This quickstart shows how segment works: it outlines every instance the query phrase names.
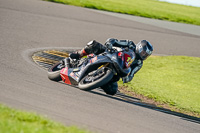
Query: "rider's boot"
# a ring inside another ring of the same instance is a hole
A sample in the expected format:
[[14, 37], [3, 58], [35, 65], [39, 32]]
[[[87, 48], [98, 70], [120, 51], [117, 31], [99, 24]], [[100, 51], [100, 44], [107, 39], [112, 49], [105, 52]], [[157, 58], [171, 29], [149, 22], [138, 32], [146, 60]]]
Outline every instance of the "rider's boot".
[[88, 55], [89, 54], [85, 51], [84, 47], [82, 50], [78, 51], [75, 52], [70, 54], [69, 57], [73, 59], [79, 59], [84, 56]]
[[76, 53], [71, 53], [70, 56], [72, 59], [79, 59], [84, 56], [91, 54], [92, 54], [92, 53], [97, 55], [105, 51], [106, 49], [106, 47], [100, 43], [94, 40], [90, 41], [85, 47], [86, 48], [84, 48], [80, 51], [74, 52]]

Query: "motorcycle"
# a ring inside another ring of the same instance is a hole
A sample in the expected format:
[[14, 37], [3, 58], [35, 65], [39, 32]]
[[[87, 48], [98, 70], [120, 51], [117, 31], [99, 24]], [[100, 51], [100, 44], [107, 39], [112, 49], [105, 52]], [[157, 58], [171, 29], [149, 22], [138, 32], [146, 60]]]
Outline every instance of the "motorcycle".
[[131, 70], [130, 66], [135, 59], [135, 54], [130, 50], [126, 48], [113, 48], [111, 49], [107, 49], [104, 53], [97, 55], [92, 54], [88, 55], [85, 59], [84, 57], [79, 60], [74, 59], [66, 58], [50, 67], [48, 70], [48, 77], [50, 80], [57, 81], [61, 81], [61, 80], [65, 83], [79, 88], [79, 89], [88, 91], [99, 87], [102, 87], [104, 91], [108, 94], [113, 95], [117, 92], [111, 88], [105, 86], [109, 86], [109, 84], [116, 82], [120, 80], [120, 78], [127, 76], [131, 71]]

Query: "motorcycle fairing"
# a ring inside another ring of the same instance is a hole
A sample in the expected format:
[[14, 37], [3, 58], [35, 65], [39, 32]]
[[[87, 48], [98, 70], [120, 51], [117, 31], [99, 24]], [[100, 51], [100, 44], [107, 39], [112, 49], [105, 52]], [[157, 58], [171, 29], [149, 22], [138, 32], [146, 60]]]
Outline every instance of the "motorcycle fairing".
[[106, 63], [111, 63], [111, 61], [109, 57], [100, 55], [96, 55], [98, 56], [94, 56], [94, 57], [89, 59], [88, 62], [88, 63], [82, 65], [79, 72], [77, 73], [80, 75], [78, 81], [79, 83], [80, 81], [84, 76], [85, 74], [92, 71], [92, 70], [96, 70], [102, 63], [102, 65]]
[[78, 84], [83, 77], [84, 77], [85, 73], [87, 73], [92, 70], [99, 67], [101, 65], [99, 64], [104, 64], [112, 61], [107, 57], [105, 56], [96, 56], [92, 58], [91, 58], [87, 61], [83, 63], [80, 67], [76, 68], [69, 68], [67, 67], [62, 69], [60, 73], [62, 79], [66, 84], [73, 85], [78, 85]]
[[131, 71], [131, 68], [130, 67], [126, 68], [124, 68], [124, 64], [125, 66], [124, 61], [124, 54], [120, 52], [119, 52], [112, 54], [111, 57], [112, 60], [115, 68], [116, 69], [118, 74], [122, 77], [124, 77], [128, 75]]
[[64, 68], [63, 68], [60, 73], [62, 80], [67, 84], [71, 85], [71, 82], [68, 76], [68, 67]]
[[132, 53], [131, 55], [126, 53], [124, 53], [124, 54], [125, 68], [129, 68], [132, 63], [135, 59], [135, 57]]
[[[67, 67], [62, 69], [60, 73], [62, 79], [66, 84], [73, 85], [78, 85], [78, 84], [83, 77], [88, 73], [94, 70], [97, 70], [100, 66], [105, 64], [108, 63], [112, 63], [115, 68], [117, 72], [121, 77], [125, 77], [126, 76], [131, 72], [131, 68], [130, 67], [126, 68], [124, 68], [125, 64], [123, 63], [128, 63], [129, 67], [132, 62], [134, 58], [128, 59], [132, 56], [128, 56], [128, 54], [126, 59], [125, 56], [125, 55], [118, 52], [117, 52], [113, 54], [100, 55], [94, 56], [89, 58], [85, 61], [84, 62], [80, 67], [76, 68], [67, 68]], [[123, 61], [125, 60], [126, 62]]]

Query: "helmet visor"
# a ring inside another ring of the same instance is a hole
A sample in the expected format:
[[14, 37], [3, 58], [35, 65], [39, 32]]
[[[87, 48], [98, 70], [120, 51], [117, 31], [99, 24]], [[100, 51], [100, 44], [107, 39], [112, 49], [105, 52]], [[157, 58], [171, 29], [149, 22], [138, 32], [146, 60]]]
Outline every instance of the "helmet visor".
[[143, 60], [147, 58], [149, 55], [146, 51], [141, 51], [140, 56]]

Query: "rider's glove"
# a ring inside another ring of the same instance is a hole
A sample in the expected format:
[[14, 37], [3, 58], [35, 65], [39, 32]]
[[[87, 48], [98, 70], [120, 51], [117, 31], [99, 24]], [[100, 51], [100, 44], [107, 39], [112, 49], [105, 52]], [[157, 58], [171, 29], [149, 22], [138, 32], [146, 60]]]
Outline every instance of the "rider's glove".
[[111, 38], [107, 39], [107, 40], [105, 44], [108, 49], [112, 49], [113, 45], [113, 44], [117, 42], [117, 39]]
[[129, 75], [127, 76], [122, 78], [123, 82], [123, 83], [127, 83], [131, 81], [133, 79], [134, 75], [132, 76], [133, 75]]
[[112, 49], [112, 45], [113, 47], [112, 43], [108, 42], [105, 44], [108, 49]]

